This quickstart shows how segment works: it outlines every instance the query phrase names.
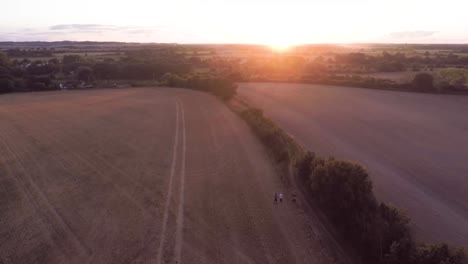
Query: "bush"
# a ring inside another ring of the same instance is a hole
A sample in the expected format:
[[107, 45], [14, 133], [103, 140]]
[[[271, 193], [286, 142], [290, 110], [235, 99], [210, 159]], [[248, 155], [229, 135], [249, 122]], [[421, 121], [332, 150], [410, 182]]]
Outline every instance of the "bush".
[[4, 93], [13, 92], [14, 90], [14, 83], [11, 79], [7, 78], [1, 78], [0, 81], [0, 93]]
[[44, 83], [40, 82], [34, 82], [30, 84], [29, 85], [29, 89], [32, 91], [44, 91], [48, 90], [46, 85]]
[[303, 158], [299, 160], [296, 164], [297, 175], [300, 181], [304, 183], [309, 186], [310, 184], [310, 175], [312, 175], [312, 171], [314, 167], [313, 164], [316, 158], [315, 153], [310, 153], [312, 152], [308, 151]]
[[241, 115], [247, 122], [260, 139], [269, 149], [271, 153], [277, 162], [289, 161], [288, 144], [288, 140], [282, 132], [280, 128], [270, 119], [264, 117], [263, 112], [259, 109], [252, 108], [254, 109], [249, 109], [242, 112]]
[[424, 244], [416, 247], [410, 261], [411, 261], [411, 264], [466, 264], [467, 260], [465, 255], [463, 249], [458, 249], [448, 248], [447, 244], [441, 243], [443, 244], [428, 245]]
[[176, 87], [193, 89], [208, 92], [213, 94], [219, 97], [224, 100], [228, 100], [233, 97], [236, 93], [237, 86], [232, 80], [227, 78], [213, 77], [186, 76], [182, 77], [178, 75], [170, 73], [167, 73], [162, 76], [161, 81], [166, 85], [170, 87]]
[[413, 89], [416, 91], [427, 92], [436, 90], [434, 88], [433, 82], [434, 84], [434, 80], [432, 75], [427, 73], [418, 73], [414, 78], [412, 84]]
[[319, 206], [325, 213], [340, 233], [342, 233], [348, 239], [367, 244], [363, 236], [369, 235], [369, 226], [375, 224], [377, 208], [377, 203], [372, 191], [372, 183], [369, 178], [367, 171], [360, 165], [346, 161], [332, 159], [328, 159], [322, 164], [315, 166], [312, 172], [310, 184], [311, 191]]
[[62, 60], [63, 64], [70, 64], [77, 63], [81, 61], [81, 57], [78, 55], [64, 55]]
[[78, 80], [84, 81], [88, 81], [89, 82], [94, 80], [93, 71], [94, 70], [90, 67], [84, 66], [80, 66], [77, 71], [77, 76]]

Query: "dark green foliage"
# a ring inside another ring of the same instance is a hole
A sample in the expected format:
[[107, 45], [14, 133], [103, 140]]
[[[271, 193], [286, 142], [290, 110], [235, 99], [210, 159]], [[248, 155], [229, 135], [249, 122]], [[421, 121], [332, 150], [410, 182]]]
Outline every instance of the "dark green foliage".
[[393, 241], [389, 248], [389, 249], [388, 253], [384, 256], [384, 260], [380, 262], [382, 262], [386, 264], [410, 264], [411, 262], [412, 255], [415, 250], [414, 242], [408, 237], [402, 239]]
[[34, 82], [28, 85], [30, 86], [28, 88], [32, 91], [44, 91], [48, 90], [46, 85], [44, 83], [40, 82]]
[[70, 64], [77, 63], [81, 61], [81, 57], [78, 55], [64, 55], [63, 58], [62, 63], [65, 64]]
[[236, 93], [237, 85], [231, 80], [227, 78], [215, 77], [186, 76], [182, 77], [176, 74], [167, 73], [160, 79], [166, 85], [170, 87], [177, 87], [186, 88], [208, 92], [213, 94], [219, 97], [224, 100], [228, 100], [233, 97]]
[[80, 66], [77, 70], [77, 76], [78, 80], [87, 81], [92, 81], [94, 78], [93, 73], [93, 69], [90, 67], [84, 66]]
[[434, 84], [433, 86], [434, 81], [433, 77], [431, 74], [425, 73], [418, 73], [414, 78], [412, 84], [412, 86], [415, 91], [428, 92], [433, 91], [434, 89]]
[[17, 48], [13, 48], [6, 51], [9, 56], [13, 58], [14, 57], [49, 57], [53, 55], [51, 49], [32, 48], [24, 49]]
[[401, 244], [404, 243], [399, 241], [411, 240], [410, 235], [408, 227], [410, 220], [408, 216], [403, 212], [397, 208], [384, 203], [381, 203], [378, 209], [378, 215], [381, 222], [380, 229], [381, 227], [382, 241], [382, 247], [386, 249], [391, 249], [392, 244], [396, 242]]
[[252, 109], [245, 110], [240, 114], [246, 121], [250, 126], [255, 133], [265, 145], [266, 145], [277, 162], [290, 162], [290, 157], [289, 152], [290, 138], [270, 119], [264, 117], [263, 112], [259, 109], [252, 108]]
[[5, 53], [1, 52], [0, 53], [0, 66], [5, 66], [9, 64], [9, 59], [7, 55]]
[[411, 259], [411, 264], [467, 264], [467, 259], [462, 248], [458, 249], [450, 248], [446, 244], [442, 244], [428, 245], [421, 245], [416, 248]]
[[6, 78], [0, 78], [0, 93], [6, 93], [14, 91], [14, 81], [12, 79]]
[[54, 65], [59, 65], [60, 63], [60, 61], [56, 58], [52, 58], [54, 59], [51, 59], [47, 62]]
[[102, 79], [121, 79], [144, 80], [158, 79], [166, 73], [169, 72], [176, 74], [187, 74], [190, 70], [190, 65], [183, 63], [178, 64], [170, 63], [150, 63], [128, 62], [110, 63], [112, 62], [105, 62], [103, 63], [98, 63], [92, 66], [97, 78]]
[[315, 153], [308, 151], [302, 159], [301, 159], [296, 163], [297, 175], [300, 179], [302, 183], [303, 182], [307, 185], [311, 184], [310, 183], [310, 175], [312, 175], [312, 171], [314, 167], [314, 165], [313, 164], [316, 158]]
[[44, 75], [56, 73], [58, 70], [58, 66], [57, 66], [53, 64], [48, 64], [44, 65], [41, 63], [34, 63], [26, 69], [26, 72], [31, 75]]
[[367, 172], [362, 166], [350, 162], [330, 159], [326, 161], [324, 165], [317, 166], [312, 172], [311, 189], [319, 204], [330, 218], [343, 233], [350, 233], [361, 232], [369, 222], [376, 210], [377, 204], [372, 192], [372, 185]]
[[94, 65], [93, 69], [97, 79], [108, 79], [113, 78], [120, 73], [120, 69], [119, 68], [116, 64], [112, 63], [108, 63], [107, 62], [103, 63], [99, 63]]

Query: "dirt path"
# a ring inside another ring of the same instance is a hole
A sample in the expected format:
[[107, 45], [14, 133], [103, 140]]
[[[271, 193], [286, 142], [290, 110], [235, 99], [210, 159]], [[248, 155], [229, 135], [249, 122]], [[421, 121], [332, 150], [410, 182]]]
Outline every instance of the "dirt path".
[[380, 91], [364, 89], [315, 85], [257, 83], [240, 85], [239, 93], [254, 105], [263, 109], [265, 113], [276, 121], [303, 145], [323, 156], [330, 155], [359, 162], [370, 170], [376, 194], [380, 199], [391, 203], [407, 211], [412, 219], [417, 239], [433, 242], [445, 241], [455, 245], [468, 246], [468, 209], [467, 182], [468, 164], [465, 159], [468, 155], [468, 141], [466, 137], [468, 129], [468, 96], [441, 95]]
[[[301, 205], [301, 200], [293, 204], [288, 198], [289, 190], [285, 189], [260, 144], [243, 121], [212, 96], [194, 91], [178, 89], [129, 89], [6, 95], [0, 97], [0, 220], [0, 262], [5, 263], [284, 263], [327, 263], [331, 262], [321, 244], [320, 235]], [[275, 207], [272, 202], [273, 192], [286, 192], [286, 202]]]

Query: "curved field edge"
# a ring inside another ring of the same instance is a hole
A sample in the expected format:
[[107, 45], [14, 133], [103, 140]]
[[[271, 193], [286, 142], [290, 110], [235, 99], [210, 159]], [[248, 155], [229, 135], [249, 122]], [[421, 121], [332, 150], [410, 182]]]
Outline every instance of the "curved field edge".
[[[433, 263], [468, 263], [464, 249], [451, 247], [445, 243], [435, 244], [416, 244], [411, 234], [409, 217], [399, 209], [384, 203], [378, 203], [373, 192], [372, 183], [365, 168], [359, 164], [333, 158], [326, 159], [306, 150], [272, 120], [264, 115], [261, 109], [251, 107], [248, 103], [237, 97], [233, 97], [229, 102], [229, 107], [243, 118], [268, 151], [271, 157], [280, 170], [284, 183], [288, 185], [292, 183], [305, 196], [308, 203], [314, 210], [321, 221], [332, 234], [329, 238], [333, 241], [334, 250], [341, 251], [334, 238], [337, 239], [354, 262], [365, 263], [409, 263], [413, 264]], [[341, 259], [348, 259], [340, 251]]]

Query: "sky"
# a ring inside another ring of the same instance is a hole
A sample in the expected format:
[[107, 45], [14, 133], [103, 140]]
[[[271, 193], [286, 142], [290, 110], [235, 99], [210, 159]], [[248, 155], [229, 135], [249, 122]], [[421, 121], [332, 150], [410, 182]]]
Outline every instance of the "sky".
[[2, 16], [0, 16], [0, 41], [51, 41], [72, 40], [174, 43], [238, 43], [261, 44], [281, 46], [317, 43], [468, 43], [468, 0], [446, 0], [442, 1], [426, 0], [293, 0], [282, 1], [268, 0], [199, 0], [195, 1], [183, 0], [73, 0], [7, 0], [2, 3]]

